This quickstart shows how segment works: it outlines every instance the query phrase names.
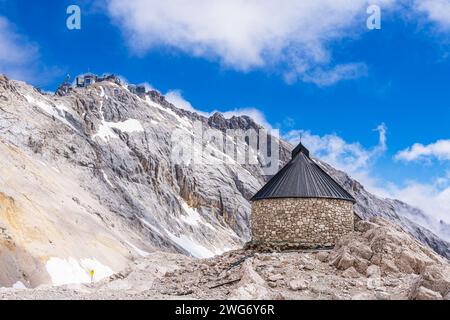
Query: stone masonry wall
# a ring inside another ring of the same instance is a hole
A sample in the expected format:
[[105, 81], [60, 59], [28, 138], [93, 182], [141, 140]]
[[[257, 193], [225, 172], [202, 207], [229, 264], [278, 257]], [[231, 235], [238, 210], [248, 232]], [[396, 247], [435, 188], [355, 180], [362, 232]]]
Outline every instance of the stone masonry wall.
[[354, 222], [353, 203], [349, 201], [336, 199], [298, 198], [290, 198], [286, 199], [269, 199], [254, 201], [252, 207], [252, 243], [256, 244], [275, 245], [280, 245], [286, 247], [304, 247], [308, 248], [327, 247], [333, 246], [338, 238], [354, 230]]

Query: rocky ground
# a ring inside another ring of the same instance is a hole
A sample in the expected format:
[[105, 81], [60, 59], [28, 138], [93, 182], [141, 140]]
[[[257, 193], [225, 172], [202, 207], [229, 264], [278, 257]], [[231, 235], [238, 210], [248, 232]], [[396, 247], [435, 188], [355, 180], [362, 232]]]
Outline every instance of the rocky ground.
[[387, 300], [400, 299], [450, 299], [450, 262], [438, 255], [392, 223], [380, 218], [357, 223], [355, 232], [341, 239], [335, 249], [326, 251], [258, 252], [247, 250], [232, 251], [213, 258], [200, 260], [187, 257], [183, 255], [155, 252], [146, 257], [136, 260], [125, 270], [112, 276], [108, 279], [94, 285], [84, 285], [53, 287], [45, 286], [27, 290], [15, 289], [0, 289], [0, 299], [336, 299], [340, 300], [379, 299]]

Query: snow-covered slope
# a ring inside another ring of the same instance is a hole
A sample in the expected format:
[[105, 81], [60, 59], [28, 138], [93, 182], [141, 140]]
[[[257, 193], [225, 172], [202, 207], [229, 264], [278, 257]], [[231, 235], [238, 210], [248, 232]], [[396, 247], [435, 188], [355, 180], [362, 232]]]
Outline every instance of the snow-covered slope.
[[[88, 281], [89, 269], [96, 269], [95, 280], [121, 269], [135, 256], [145, 256], [156, 249], [183, 253], [202, 258], [212, 256], [242, 245], [249, 237], [250, 198], [267, 179], [260, 167], [255, 165], [242, 165], [230, 159], [224, 160], [224, 155], [218, 150], [216, 141], [206, 142], [214, 152], [202, 155], [203, 159], [194, 166], [177, 162], [172, 155], [174, 147], [174, 131], [196, 138], [195, 123], [200, 122], [206, 129], [219, 133], [229, 129], [245, 130], [259, 127], [250, 117], [234, 117], [228, 120], [218, 113], [208, 119], [195, 113], [177, 109], [154, 90], [140, 97], [113, 80], [100, 82], [89, 87], [58, 91], [57, 95], [42, 94], [32, 86], [0, 76], [0, 268], [5, 271], [0, 274], [0, 286], [11, 286], [19, 281], [29, 287], [44, 283], [61, 284], [60, 278], [73, 279], [72, 282]], [[427, 230], [399, 216], [391, 202], [374, 197], [361, 188], [354, 188], [353, 183], [348, 177], [342, 182], [358, 198], [358, 210], [363, 216], [382, 215], [400, 222], [419, 239], [441, 254], [450, 256], [448, 244]], [[288, 160], [292, 145], [280, 142], [280, 165]], [[342, 174], [329, 167], [337, 179]]]

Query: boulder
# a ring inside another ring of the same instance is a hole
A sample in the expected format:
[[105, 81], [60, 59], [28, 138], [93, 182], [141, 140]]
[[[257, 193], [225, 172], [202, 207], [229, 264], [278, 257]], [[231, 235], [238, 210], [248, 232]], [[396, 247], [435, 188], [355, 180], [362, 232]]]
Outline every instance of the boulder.
[[302, 259], [299, 259], [299, 269], [304, 270], [308, 270], [310, 271], [315, 269], [315, 265], [314, 264], [315, 260], [308, 254], [305, 254], [305, 255], [300, 258]]
[[398, 274], [399, 271], [398, 268], [393, 260], [391, 260], [386, 257], [387, 258], [382, 259], [380, 266], [382, 273], [383, 274], [385, 275]]
[[375, 294], [377, 300], [391, 300], [391, 298], [392, 298], [390, 294], [384, 291], [377, 291]]
[[375, 265], [371, 265], [367, 268], [366, 272], [366, 276], [369, 278], [377, 278], [381, 277], [381, 270], [379, 266]]
[[442, 299], [442, 295], [439, 293], [429, 289], [422, 286], [418, 288], [410, 298], [414, 300], [440, 300]]
[[405, 250], [400, 253], [400, 254], [395, 264], [400, 272], [408, 274], [412, 274], [416, 273], [417, 265], [415, 255], [408, 251], [409, 250]]
[[231, 291], [228, 297], [228, 300], [268, 300], [273, 299], [268, 288], [252, 283], [250, 284], [242, 285]]
[[370, 265], [370, 262], [366, 260], [359, 257], [357, 257], [354, 262], [353, 264], [355, 268], [358, 272], [362, 274], [366, 274], [368, 266]]
[[232, 290], [228, 296], [228, 300], [268, 300], [272, 298], [272, 296], [266, 282], [253, 268], [252, 260], [248, 259], [242, 264], [240, 274], [241, 272], [241, 279], [236, 289]]
[[281, 274], [274, 274], [276, 275], [272, 275], [268, 277], [268, 280], [274, 282], [279, 281], [284, 279], [284, 276]]
[[327, 262], [330, 254], [328, 253], [330, 252], [325, 251], [321, 251], [317, 253], [315, 257], [318, 258], [316, 259], [322, 262]]
[[372, 258], [373, 254], [372, 249], [367, 245], [363, 243], [357, 242], [355, 242], [349, 246], [350, 250], [350, 251], [353, 255], [361, 258], [366, 260], [370, 260]]
[[252, 259], [248, 259], [242, 264], [240, 272], [241, 277], [240, 284], [248, 284], [252, 283], [257, 285], [264, 286], [266, 285], [266, 281], [254, 270], [253, 266]]
[[381, 278], [368, 278], [367, 281], [366, 285], [367, 289], [372, 290], [376, 290], [382, 288], [382, 284], [383, 285], [380, 279]]
[[309, 285], [308, 281], [304, 279], [294, 279], [289, 282], [289, 289], [295, 291], [304, 290], [308, 289], [308, 285]]
[[420, 285], [431, 290], [439, 293], [444, 296], [448, 294], [450, 290], [450, 266], [446, 265], [434, 265], [426, 267], [419, 280]]
[[432, 259], [421, 251], [414, 251], [410, 249], [403, 249], [400, 254], [396, 260], [396, 264], [400, 272], [404, 273], [413, 274], [411, 273], [420, 274], [426, 269], [426, 267], [431, 265], [436, 264], [436, 261]]
[[307, 271], [311, 271], [315, 269], [315, 268], [314, 264], [310, 263], [306, 263], [306, 264], [300, 266], [300, 269], [307, 270]]
[[371, 229], [378, 227], [379, 226], [375, 223], [369, 221], [363, 220], [361, 220], [355, 224], [355, 231], [357, 231], [363, 233]]
[[351, 267], [353, 267], [355, 260], [355, 258], [346, 250], [342, 250], [335, 258], [332, 263], [337, 269], [341, 270], [345, 270]]
[[351, 268], [346, 269], [342, 274], [343, 277], [348, 278], [357, 278], [361, 277], [361, 274], [353, 267], [349, 267]]

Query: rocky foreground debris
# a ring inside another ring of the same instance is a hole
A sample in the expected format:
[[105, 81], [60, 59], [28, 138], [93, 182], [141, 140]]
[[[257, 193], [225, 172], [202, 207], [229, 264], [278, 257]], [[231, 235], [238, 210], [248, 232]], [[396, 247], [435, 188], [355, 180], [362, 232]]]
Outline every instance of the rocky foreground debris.
[[450, 265], [448, 260], [438, 255], [392, 223], [379, 218], [368, 221], [361, 221], [357, 223], [355, 232], [341, 239], [333, 250], [313, 251], [295, 251], [264, 253], [248, 250], [232, 251], [210, 259], [198, 260], [181, 255], [156, 252], [134, 262], [128, 269], [92, 286], [86, 285], [55, 287], [41, 287], [29, 290], [7, 289], [0, 289], [0, 299], [336, 299], [341, 300], [380, 299], [384, 300], [403, 299], [450, 299]]

